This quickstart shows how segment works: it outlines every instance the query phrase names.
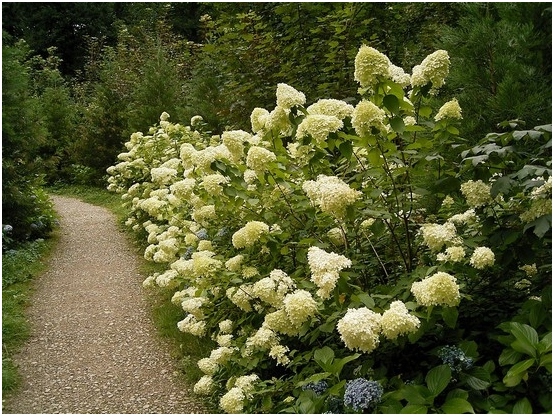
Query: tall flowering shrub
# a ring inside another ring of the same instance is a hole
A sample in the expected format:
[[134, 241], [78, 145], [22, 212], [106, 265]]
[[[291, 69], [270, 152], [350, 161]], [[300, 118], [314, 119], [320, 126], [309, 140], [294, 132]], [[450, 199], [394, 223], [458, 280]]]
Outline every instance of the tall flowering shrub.
[[[461, 168], [473, 157], [464, 153], [465, 161], [447, 161], [440, 153], [461, 142], [456, 126], [463, 114], [455, 98], [436, 110], [429, 105], [429, 97], [438, 93], [450, 70], [447, 51], [434, 52], [408, 74], [376, 49], [363, 45], [356, 56], [354, 77], [360, 86], [357, 104], [327, 98], [308, 105], [304, 94], [286, 83], [277, 85], [274, 109], [255, 108], [250, 115], [252, 131], [230, 130], [217, 137], [203, 131], [202, 118], [194, 117], [189, 125], [173, 124], [166, 112], [147, 134], [133, 133], [117, 164], [109, 169], [109, 189], [120, 193], [130, 213], [126, 224], [147, 240], [145, 259], [165, 265], [166, 271], [148, 276], [143, 285], [168, 288], [173, 303], [184, 311], [178, 329], [214, 342], [217, 347], [197, 364], [204, 374], [193, 390], [209, 397], [225, 412], [338, 412], [487, 411], [499, 404], [487, 397], [502, 389], [502, 365], [515, 364], [522, 356], [498, 360], [499, 341], [486, 337], [502, 323], [516, 317], [524, 304], [538, 312], [548, 308], [549, 260], [543, 238], [550, 235], [547, 201], [552, 201], [549, 163], [520, 192], [509, 173], [477, 179]], [[552, 371], [547, 362], [550, 351], [546, 343], [526, 369], [534, 368], [538, 384]], [[479, 297], [501, 288], [506, 309], [499, 313]], [[449, 368], [457, 356], [441, 362], [441, 348], [448, 346], [471, 365]], [[525, 397], [526, 392], [518, 391], [500, 406], [512, 410]], [[544, 333], [549, 321], [544, 317], [531, 323]], [[506, 273], [501, 262], [509, 253], [514, 269]], [[539, 250], [523, 254], [516, 251], [522, 243]], [[544, 141], [551, 131], [542, 128], [533, 138]], [[531, 399], [545, 407], [549, 407], [542, 395]], [[533, 209], [519, 213], [524, 202]], [[532, 306], [524, 303], [533, 295]]]

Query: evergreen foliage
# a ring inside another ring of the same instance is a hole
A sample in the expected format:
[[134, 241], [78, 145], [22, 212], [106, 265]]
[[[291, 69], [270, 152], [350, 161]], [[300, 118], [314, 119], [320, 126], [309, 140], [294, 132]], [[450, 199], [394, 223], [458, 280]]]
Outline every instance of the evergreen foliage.
[[36, 162], [40, 146], [45, 143], [46, 133], [41, 123], [40, 102], [32, 95], [30, 77], [27, 65], [29, 50], [24, 42], [12, 43], [9, 36], [3, 31], [2, 58], [2, 223], [3, 249], [7, 249], [16, 242], [43, 236], [50, 231], [53, 219], [50, 204], [45, 194], [41, 191], [42, 179], [39, 166]]
[[520, 120], [526, 122], [528, 127], [550, 122], [552, 109], [551, 102], [551, 5], [544, 3], [470, 3], [463, 6], [464, 12], [455, 27], [444, 28], [444, 34], [440, 42], [441, 48], [451, 51], [453, 69], [449, 79], [449, 91], [458, 98], [464, 112], [463, 134], [470, 138], [480, 137], [490, 131], [498, 131], [498, 123], [507, 120]]

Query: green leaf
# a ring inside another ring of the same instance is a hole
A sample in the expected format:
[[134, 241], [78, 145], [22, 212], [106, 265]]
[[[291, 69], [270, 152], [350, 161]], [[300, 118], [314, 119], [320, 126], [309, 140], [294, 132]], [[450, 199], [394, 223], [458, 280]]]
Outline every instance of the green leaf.
[[493, 184], [491, 188], [491, 195], [494, 199], [498, 194], [508, 194], [510, 190], [517, 182], [507, 176], [503, 176], [496, 180]]
[[[320, 364], [330, 364], [333, 360], [335, 355], [334, 354], [334, 350], [329, 347], [326, 346], [322, 348], [315, 350], [314, 355], [314, 360]], [[327, 371], [326, 367], [324, 370]]]
[[423, 405], [414, 405], [410, 404], [406, 406], [400, 411], [400, 414], [426, 414], [428, 409], [427, 410], [427, 406]]
[[488, 400], [493, 407], [498, 408], [502, 408], [508, 404], [509, 400], [509, 399], [502, 395], [494, 394], [489, 396]]
[[323, 372], [325, 373], [317, 373], [310, 376], [301, 382], [297, 384], [297, 387], [301, 387], [306, 385], [310, 383], [314, 383], [328, 378], [332, 375], [331, 374], [327, 372]]
[[529, 322], [531, 326], [537, 328], [542, 324], [549, 314], [545, 310], [542, 304], [538, 302], [534, 302], [534, 303], [529, 309]]
[[522, 354], [519, 352], [511, 348], [507, 348], [502, 351], [502, 352], [499, 358], [499, 364], [502, 366], [508, 365], [512, 365], [520, 361]]
[[432, 107], [428, 106], [422, 105], [419, 110], [419, 114], [422, 116], [427, 118], [431, 116], [433, 109], [432, 111]]
[[514, 387], [518, 385], [521, 381], [523, 379], [524, 373], [518, 373], [518, 374], [511, 376], [506, 375], [503, 379], [503, 382], [506, 387]]
[[532, 414], [533, 412], [532, 406], [530, 402], [527, 398], [524, 398], [520, 400], [514, 405], [512, 412], [514, 414]]
[[339, 146], [339, 150], [341, 154], [345, 159], [349, 159], [352, 155], [353, 151], [353, 147], [351, 142], [349, 141], [345, 141], [347, 142], [342, 142]]
[[507, 377], [513, 377], [517, 375], [517, 374], [524, 373], [528, 369], [535, 364], [535, 360], [533, 359], [527, 359], [529, 360], [522, 361], [514, 365], [509, 369], [507, 373]]
[[446, 324], [451, 328], [455, 328], [458, 316], [458, 312], [457, 308], [453, 307], [444, 307], [442, 311], [442, 317]]
[[383, 159], [381, 158], [381, 154], [378, 148], [371, 148], [368, 153], [368, 160], [370, 163], [371, 167], [379, 167], [383, 165]]
[[444, 403], [441, 409], [444, 413], [449, 414], [474, 413], [475, 412], [471, 404], [466, 400], [459, 398], [452, 398]]
[[469, 394], [467, 391], [460, 389], [454, 389], [450, 391], [449, 391], [447, 396], [446, 399], [447, 401], [454, 398], [458, 398], [466, 400], [469, 396]]
[[393, 130], [398, 133], [403, 133], [405, 129], [405, 125], [403, 119], [400, 117], [394, 117], [390, 119], [390, 124]]
[[342, 359], [333, 361], [332, 370], [333, 368], [333, 374], [338, 375], [340, 374], [345, 364], [346, 364], [351, 361], [355, 360], [361, 356], [361, 354], [357, 353], [343, 358]]
[[363, 304], [367, 307], [371, 309], [372, 308], [375, 306], [375, 302], [373, 298], [366, 293], [361, 293], [357, 295], [359, 296], [358, 297]]
[[550, 332], [543, 337], [539, 343], [539, 344], [540, 353], [542, 354], [546, 352], [550, 352], [552, 349], [552, 333]]
[[[300, 402], [299, 406], [298, 406], [302, 414], [313, 414], [316, 412], [316, 408], [315, 404], [308, 396], [308, 394], [301, 394], [300, 399], [299, 397]], [[305, 393], [307, 392], [302, 392]]]
[[477, 390], [483, 390], [490, 386], [490, 382], [479, 378], [474, 376], [468, 376], [466, 380], [466, 382], [472, 389]]
[[402, 393], [405, 400], [406, 400], [411, 404], [420, 405], [429, 403], [433, 403], [427, 397], [433, 394], [425, 387], [421, 385], [407, 385], [402, 389]]
[[552, 361], [552, 353], [545, 355], [540, 358], [539, 366], [541, 367], [545, 367], [549, 373], [551, 373]]
[[437, 396], [446, 388], [449, 383], [451, 379], [451, 368], [447, 365], [440, 365], [430, 370], [427, 375], [425, 379], [427, 386], [432, 394], [435, 396]]
[[453, 135], [459, 135], [459, 131], [456, 127], [452, 126], [448, 126], [447, 129], [447, 131]]
[[512, 348], [513, 348], [517, 351], [525, 353], [533, 357], [536, 357], [536, 345], [538, 344], [539, 340], [536, 330], [528, 325], [515, 322], [510, 322], [510, 331], [515, 337], [517, 341], [511, 344]]
[[386, 95], [383, 99], [383, 104], [391, 113], [396, 114], [398, 113], [399, 109], [399, 102], [398, 98], [394, 95]]
[[523, 230], [524, 232], [528, 229], [534, 227], [533, 232], [537, 237], [542, 238], [551, 228], [551, 216], [549, 213], [548, 215], [544, 215], [538, 218], [532, 222], [528, 224], [526, 224]]

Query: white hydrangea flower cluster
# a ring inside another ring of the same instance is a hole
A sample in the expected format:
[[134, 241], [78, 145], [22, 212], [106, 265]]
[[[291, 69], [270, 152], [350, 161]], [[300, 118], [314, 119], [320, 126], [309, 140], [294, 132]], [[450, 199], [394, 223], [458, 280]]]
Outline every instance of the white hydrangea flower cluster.
[[518, 269], [524, 271], [527, 276], [528, 277], [532, 277], [536, 275], [538, 273], [536, 263], [532, 263], [534, 264], [527, 264], [520, 267]]
[[252, 336], [248, 337], [245, 343], [245, 347], [244, 356], [248, 357], [256, 350], [268, 350], [275, 346], [279, 344], [279, 338], [276, 332], [271, 329], [264, 323]]
[[449, 75], [450, 59], [447, 51], [439, 50], [427, 56], [420, 65], [416, 65], [412, 70], [411, 83], [412, 87], [423, 87], [430, 83], [432, 84], [432, 88], [436, 90], [443, 86], [446, 78]]
[[362, 100], [355, 106], [352, 116], [352, 125], [356, 132], [356, 134], [362, 137], [366, 137], [373, 134], [373, 129], [377, 129], [379, 131], [386, 131], [386, 125], [387, 121], [386, 114], [384, 111], [369, 100]]
[[439, 109], [439, 110], [435, 117], [435, 121], [439, 121], [447, 118], [449, 119], [458, 120], [462, 119], [462, 110], [456, 98], [452, 100], [447, 102]]
[[219, 365], [216, 361], [209, 357], [207, 357], [199, 360], [197, 363], [198, 368], [206, 375], [214, 375], [218, 369]]
[[365, 88], [374, 86], [382, 78], [388, 79], [391, 75], [390, 67], [391, 63], [388, 57], [375, 49], [366, 45], [362, 45], [359, 49], [354, 61], [355, 68], [354, 75], [354, 79], [360, 83], [361, 87]]
[[313, 115], [324, 115], [334, 117], [340, 120], [343, 120], [348, 117], [351, 117], [354, 110], [354, 107], [344, 101], [335, 99], [320, 99], [315, 103], [307, 107], [308, 114]]
[[225, 267], [230, 271], [235, 272], [239, 272], [242, 268], [242, 264], [244, 260], [244, 256], [242, 255], [237, 255], [225, 261]]
[[[520, 219], [527, 224], [545, 215], [552, 215], [552, 177], [549, 177], [547, 181], [542, 185], [533, 189], [530, 195], [531, 205], [525, 212], [520, 215]], [[543, 178], [536, 178], [539, 180]]]
[[177, 326], [180, 331], [185, 333], [189, 333], [195, 336], [199, 337], [203, 337], [206, 333], [206, 322], [202, 320], [198, 320], [194, 315], [190, 314], [182, 320], [177, 323]]
[[347, 207], [361, 198], [362, 194], [361, 192], [353, 189], [347, 184], [335, 176], [319, 175], [316, 181], [309, 180], [303, 183], [302, 188], [314, 205], [318, 206], [323, 212], [330, 214], [340, 219], [344, 217]]
[[394, 340], [403, 335], [416, 332], [420, 326], [420, 320], [415, 316], [410, 314], [405, 304], [401, 301], [393, 301], [382, 315], [371, 310], [366, 307], [356, 308], [349, 308], [344, 317], [339, 320], [337, 328], [342, 340], [349, 349], [369, 353], [376, 349], [380, 343], [380, 334], [390, 340]]
[[209, 299], [201, 296], [202, 297], [189, 297], [182, 300], [181, 305], [182, 309], [192, 315], [198, 320], [204, 319], [204, 313], [202, 309], [203, 306], [209, 303]]
[[194, 393], [200, 395], [209, 395], [214, 389], [214, 382], [212, 376], [208, 375], [203, 375], [194, 386], [193, 389]]
[[205, 250], [206, 251], [199, 251], [192, 253], [191, 259], [188, 260], [180, 259], [172, 263], [170, 267], [179, 273], [182, 277], [190, 279], [198, 279], [204, 277], [210, 277], [215, 275], [223, 266], [222, 261], [214, 258], [215, 254], [214, 252]]
[[486, 247], [477, 247], [474, 251], [470, 259], [470, 264], [475, 268], [481, 270], [494, 265], [495, 261], [495, 257], [494, 253], [490, 248]]
[[462, 242], [460, 238], [457, 234], [456, 226], [451, 222], [447, 222], [444, 224], [435, 224], [437, 223], [423, 224], [418, 232], [422, 236], [424, 244], [433, 252], [438, 252], [445, 246], [449, 247], [452, 246], [459, 246]]
[[286, 273], [279, 269], [274, 269], [268, 276], [255, 282], [252, 287], [252, 294], [263, 301], [279, 309], [283, 304], [286, 295], [297, 286], [295, 283]]
[[209, 224], [209, 221], [218, 217], [216, 212], [215, 205], [204, 205], [200, 206], [193, 210], [191, 217], [198, 223], [204, 225]]
[[469, 224], [477, 222], [477, 218], [475, 210], [473, 208], [468, 210], [467, 209], [464, 213], [452, 215], [447, 221], [456, 224], [464, 224], [468, 225]]
[[250, 117], [252, 130], [255, 134], [263, 130], [268, 122], [270, 115], [269, 111], [263, 108], [255, 108], [252, 112]]
[[153, 168], [151, 170], [151, 174], [152, 182], [162, 185], [164, 185], [172, 181], [176, 177], [178, 172], [177, 169], [170, 168], [161, 166], [163, 167]]
[[231, 301], [234, 304], [244, 311], [248, 312], [252, 311], [251, 301], [255, 297], [251, 294], [252, 290], [251, 285], [242, 285], [238, 287], [227, 288], [226, 295]]
[[338, 321], [337, 328], [342, 340], [349, 349], [369, 353], [376, 349], [380, 342], [379, 336], [381, 331], [381, 325], [382, 315], [372, 311], [366, 307], [354, 309], [349, 309], [343, 318]]
[[[245, 346], [243, 353], [243, 357], [250, 357], [254, 351], [260, 350], [269, 351], [269, 356], [277, 361], [278, 364], [285, 365], [289, 363], [291, 359], [285, 354], [289, 351], [288, 347], [280, 345], [280, 339], [276, 331], [269, 327], [268, 322], [271, 322], [271, 317], [270, 320], [266, 319], [260, 328], [252, 335], [246, 339]], [[280, 314], [283, 314], [284, 310], [280, 310]]]
[[233, 387], [225, 394], [221, 398], [219, 402], [219, 406], [228, 414], [235, 414], [242, 413], [244, 406], [244, 402], [246, 397], [243, 391], [238, 387]]
[[279, 106], [277, 106], [274, 110], [269, 113], [265, 127], [264, 131], [269, 131], [280, 134], [285, 135], [290, 135], [292, 131], [292, 125], [290, 122], [288, 114], [289, 114], [290, 110]]
[[223, 192], [223, 184], [229, 183], [230, 179], [218, 173], [212, 174], [204, 176], [202, 182], [202, 186], [210, 195], [215, 196], [221, 196]]
[[338, 227], [334, 227], [336, 228], [333, 228], [327, 232], [327, 236], [332, 243], [338, 246], [342, 246], [346, 243], [345, 237], [343, 231]]
[[470, 180], [461, 185], [461, 191], [470, 207], [477, 208], [492, 202], [491, 191], [491, 186], [485, 183], [481, 180], [474, 181]]
[[339, 272], [345, 268], [351, 267], [352, 263], [349, 259], [344, 256], [337, 254], [333, 252], [329, 253], [317, 247], [314, 246], [309, 248], [307, 256], [311, 274], [311, 279], [318, 287], [317, 295], [324, 300], [329, 298], [339, 278]]
[[290, 351], [288, 347], [286, 346], [280, 345], [276, 345], [271, 348], [269, 355], [270, 357], [276, 360], [278, 365], [282, 365], [284, 366], [290, 363], [290, 359], [286, 354]]
[[172, 270], [168, 270], [163, 273], [155, 275], [155, 280], [156, 284], [160, 287], [170, 288], [175, 287], [177, 286], [179, 282], [175, 279], [178, 277], [178, 273]]
[[249, 143], [252, 137], [251, 134], [242, 130], [224, 131], [221, 136], [223, 144], [226, 146], [232, 156], [232, 161], [236, 163], [240, 161], [244, 153], [245, 143]]
[[305, 137], [310, 136], [315, 140], [318, 145], [324, 144], [330, 133], [337, 131], [343, 127], [343, 122], [338, 118], [334, 116], [315, 114], [311, 114], [305, 117], [298, 127], [296, 135], [297, 140]]
[[457, 306], [460, 301], [459, 287], [455, 277], [445, 272], [438, 272], [420, 281], [412, 283], [411, 291], [415, 297], [418, 304], [425, 306]]
[[410, 314], [405, 304], [401, 301], [395, 301], [390, 304], [389, 309], [383, 312], [381, 320], [381, 332], [387, 339], [394, 340], [400, 335], [416, 332], [420, 325], [420, 320], [415, 316]]
[[224, 334], [231, 334], [233, 331], [233, 321], [229, 319], [227, 319], [222, 321], [218, 324], [220, 332]]
[[249, 221], [245, 226], [234, 233], [232, 237], [232, 242], [234, 247], [238, 249], [251, 247], [253, 245], [264, 235], [269, 233], [269, 226], [263, 222], [257, 221]]
[[317, 313], [318, 306], [311, 293], [305, 290], [297, 290], [294, 292], [286, 295], [283, 301], [284, 309], [288, 317], [294, 326], [298, 328], [302, 326], [303, 324]]
[[255, 384], [259, 379], [258, 375], [253, 374], [239, 377], [235, 380], [234, 386], [225, 394], [221, 398], [219, 404], [224, 411], [231, 414], [242, 413], [244, 406], [244, 402], [252, 397], [252, 393], [255, 389]]
[[248, 151], [247, 155], [246, 164], [249, 168], [256, 172], [263, 172], [268, 169], [268, 164], [276, 160], [276, 155], [271, 151], [259, 146], [252, 146]]
[[296, 106], [302, 106], [306, 103], [306, 98], [303, 93], [298, 91], [294, 88], [288, 85], [280, 82], [277, 86], [276, 96], [277, 100], [276, 99], [277, 106], [282, 108], [288, 110]]
[[464, 260], [466, 254], [465, 250], [463, 246], [453, 246], [446, 249], [444, 253], [437, 254], [437, 261], [444, 262], [451, 262], [455, 263], [460, 262]]
[[[533, 189], [530, 195], [531, 200], [532, 199], [547, 198], [552, 198], [552, 177], [549, 177], [542, 185], [537, 187]], [[537, 178], [537, 180], [543, 179], [541, 178]]]
[[410, 85], [411, 81], [411, 76], [404, 71], [403, 68], [399, 67], [395, 65], [391, 64], [389, 67], [390, 76], [393, 81], [399, 84], [403, 87], [406, 87]]

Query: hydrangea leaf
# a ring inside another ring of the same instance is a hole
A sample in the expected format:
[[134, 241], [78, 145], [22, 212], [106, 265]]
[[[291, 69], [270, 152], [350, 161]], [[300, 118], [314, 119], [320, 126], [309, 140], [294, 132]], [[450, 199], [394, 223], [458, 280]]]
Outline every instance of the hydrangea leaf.
[[512, 413], [515, 414], [532, 414], [533, 412], [532, 406], [530, 402], [527, 398], [524, 398], [520, 400], [514, 405]]
[[457, 414], [470, 413], [474, 413], [474, 410], [472, 406], [468, 401], [461, 398], [452, 398], [443, 404], [441, 408], [442, 411], [447, 414]]
[[435, 367], [429, 371], [425, 379], [427, 386], [433, 395], [437, 396], [446, 388], [449, 383], [451, 379], [451, 368], [447, 365], [442, 365]]
[[399, 412], [402, 414], [426, 414], [428, 409], [427, 410], [427, 406], [423, 405], [413, 405], [411, 404], [406, 406]]

